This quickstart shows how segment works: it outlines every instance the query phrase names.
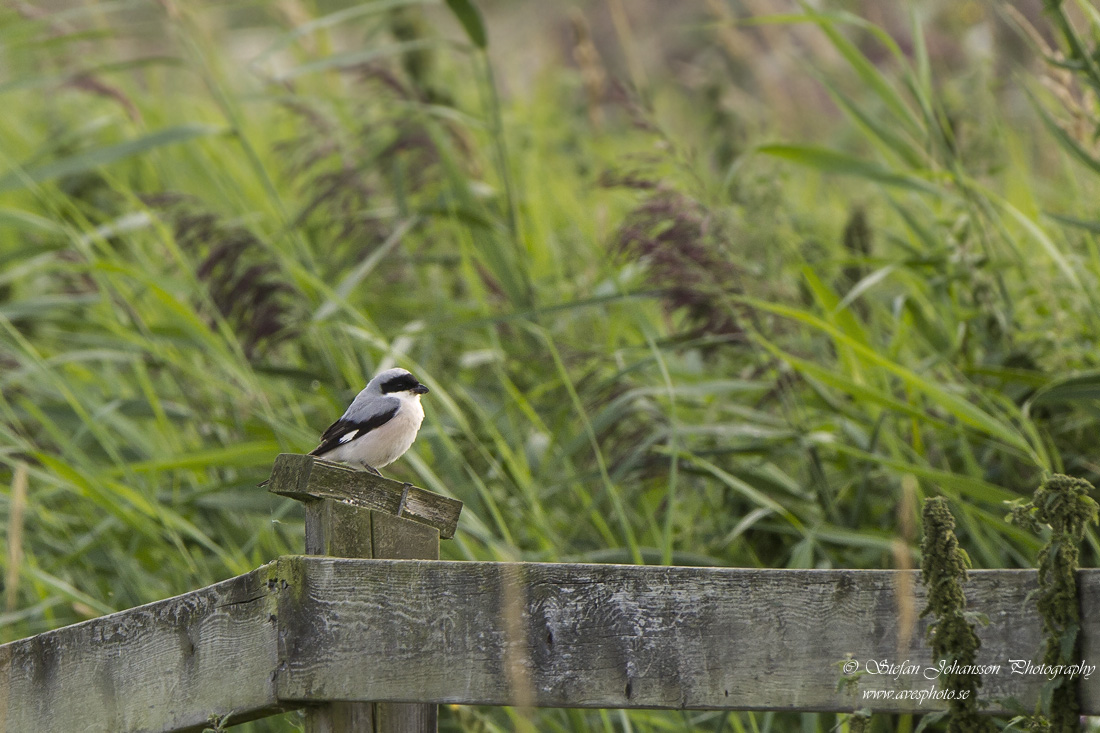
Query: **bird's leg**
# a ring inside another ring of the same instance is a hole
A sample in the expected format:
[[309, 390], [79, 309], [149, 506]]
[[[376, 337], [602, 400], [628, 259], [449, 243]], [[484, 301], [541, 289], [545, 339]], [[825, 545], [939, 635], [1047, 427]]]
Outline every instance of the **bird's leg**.
[[364, 467], [369, 471], [379, 477], [383, 477], [379, 470], [368, 464], [363, 463]]

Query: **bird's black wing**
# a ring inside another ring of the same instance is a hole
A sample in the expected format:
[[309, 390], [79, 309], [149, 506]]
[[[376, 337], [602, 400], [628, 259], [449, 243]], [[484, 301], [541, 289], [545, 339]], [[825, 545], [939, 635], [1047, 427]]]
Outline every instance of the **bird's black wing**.
[[[309, 454], [311, 455], [320, 456], [331, 451], [352, 440], [358, 438], [387, 423], [398, 413], [399, 405], [385, 412], [377, 413], [362, 421], [350, 421], [343, 418], [333, 423], [323, 434], [320, 445]], [[351, 437], [346, 437], [355, 432]]]

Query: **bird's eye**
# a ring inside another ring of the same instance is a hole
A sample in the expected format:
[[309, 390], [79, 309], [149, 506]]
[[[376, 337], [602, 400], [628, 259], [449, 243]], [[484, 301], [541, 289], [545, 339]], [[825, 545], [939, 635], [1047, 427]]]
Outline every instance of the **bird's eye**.
[[417, 380], [410, 374], [404, 374], [393, 377], [381, 384], [381, 390], [383, 394], [413, 390], [419, 386]]

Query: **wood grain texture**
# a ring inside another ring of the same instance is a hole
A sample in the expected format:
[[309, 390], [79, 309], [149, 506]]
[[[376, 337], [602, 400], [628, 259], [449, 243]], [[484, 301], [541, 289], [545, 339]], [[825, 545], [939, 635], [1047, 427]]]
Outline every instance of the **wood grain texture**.
[[438, 529], [441, 537], [446, 539], [453, 538], [462, 506], [462, 502], [413, 486], [404, 484], [344, 465], [301, 454], [279, 454], [274, 464], [269, 486], [270, 492], [304, 501], [311, 499], [331, 499], [404, 518]]
[[[919, 612], [925, 599], [915, 573], [895, 571], [800, 571], [558, 564], [369, 560], [292, 556], [238, 577], [191, 593], [0, 646], [0, 731], [47, 733], [79, 731], [195, 731], [229, 713], [229, 724], [305, 705], [349, 701], [329, 708], [335, 720], [351, 721], [354, 702], [429, 703], [378, 707], [372, 726], [385, 719], [434, 726], [420, 713], [439, 703], [630, 708], [640, 707], [828, 711], [860, 709], [922, 713], [941, 708], [943, 703], [863, 698], [862, 691], [931, 690], [935, 683], [920, 674], [932, 663], [923, 642], [926, 620], [907, 630], [898, 627], [908, 603]], [[1001, 664], [1000, 673], [986, 674], [982, 697], [994, 712], [1011, 696], [1030, 709], [1045, 678], [1037, 674], [1010, 674], [1010, 660], [1036, 659], [1041, 627], [1029, 593], [1036, 587], [1035, 571], [973, 571], [965, 589], [971, 610], [986, 614], [979, 664]], [[1079, 572], [1083, 660], [1092, 665], [1100, 658], [1100, 569]], [[1100, 671], [1081, 681], [1084, 714], [1100, 714]], [[861, 665], [853, 685], [839, 688], [842, 661], [849, 656]], [[918, 671], [867, 673], [872, 662], [916, 665]], [[371, 517], [371, 543], [386, 530]]]
[[372, 512], [371, 522], [372, 542], [372, 557], [376, 559], [420, 559], [437, 560], [439, 555], [440, 532], [435, 528], [413, 522], [403, 518], [391, 516], [380, 512]]
[[[284, 614], [289, 649], [277, 681], [280, 699], [288, 701], [335, 699], [567, 707], [735, 709], [926, 712], [944, 707], [935, 701], [865, 699], [862, 690], [932, 690], [936, 684], [922, 675], [932, 662], [923, 642], [927, 619], [912, 629], [899, 629], [899, 596], [923, 609], [924, 595], [915, 573], [896, 571], [799, 571], [558, 564], [388, 561], [294, 558], [302, 564], [301, 614]], [[983, 642], [979, 664], [1001, 664], [1000, 673], [986, 675], [981, 697], [994, 703], [1011, 696], [1031, 708], [1043, 682], [1042, 675], [1009, 673], [1010, 659], [1035, 659], [1040, 639], [1039, 619], [1027, 594], [1037, 586], [1034, 571], [974, 571], [966, 587], [970, 609], [988, 615], [990, 624], [977, 630]], [[1094, 664], [1100, 654], [1100, 570], [1080, 573], [1084, 660]], [[1081, 682], [1085, 712], [1100, 713], [1100, 672]], [[855, 683], [838, 689], [842, 663], [849, 654], [861, 667]], [[868, 662], [917, 665], [917, 673], [868, 673]], [[504, 618], [509, 605], [520, 608], [519, 619]]]
[[0, 731], [40, 733], [170, 731], [200, 731], [212, 720], [228, 715], [231, 724], [281, 711], [272, 677], [277, 660], [276, 562], [255, 571], [181, 596], [102, 617], [0, 646]]
[[[323, 499], [305, 501], [305, 550], [307, 554], [352, 558], [373, 558], [372, 550], [371, 511], [334, 500]], [[437, 536], [437, 530], [426, 527]]]

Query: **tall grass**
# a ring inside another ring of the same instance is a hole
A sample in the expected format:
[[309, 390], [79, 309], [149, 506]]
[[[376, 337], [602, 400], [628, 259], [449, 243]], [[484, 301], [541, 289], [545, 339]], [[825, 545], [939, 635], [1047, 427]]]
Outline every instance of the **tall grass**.
[[[393, 474], [466, 502], [459, 533], [443, 557], [775, 567], [913, 567], [917, 498], [942, 494], [951, 499], [961, 541], [978, 567], [1030, 566], [1038, 541], [1003, 521], [1005, 499], [1028, 495], [1050, 470], [1095, 482], [1097, 251], [1091, 142], [1073, 135], [1059, 100], [1041, 91], [1033, 70], [1016, 72], [1036, 102], [1022, 111], [979, 64], [952, 75], [928, 52], [916, 13], [899, 40], [860, 17], [829, 8], [745, 19], [724, 11], [689, 27], [717, 49], [790, 37], [813, 40], [817, 86], [831, 101], [813, 140], [786, 139], [768, 130], [800, 128], [766, 109], [734, 108], [722, 100], [752, 85], [722, 66], [693, 92], [650, 72], [644, 89], [581, 83], [573, 70], [551, 68], [526, 92], [503, 98], [488, 55], [495, 47], [471, 4], [381, 0], [347, 7], [266, 1], [240, 5], [127, 0], [76, 4], [50, 14], [22, 4], [0, 11], [5, 113], [0, 120], [0, 486], [0, 520], [6, 528], [4, 641], [203, 586], [302, 547], [302, 523], [294, 506], [257, 488], [278, 451], [304, 451], [375, 370], [394, 363], [409, 367], [431, 388], [421, 438]], [[529, 724], [540, 730], [830, 730], [835, 716], [539, 710]], [[450, 729], [505, 730], [527, 723], [513, 710], [447, 709]], [[1083, 47], [1080, 16], [1055, 15], [1062, 36]], [[252, 728], [288, 731], [301, 724], [292, 714]], [[634, 39], [617, 4], [621, 39]], [[909, 731], [907, 717], [880, 724]]]

